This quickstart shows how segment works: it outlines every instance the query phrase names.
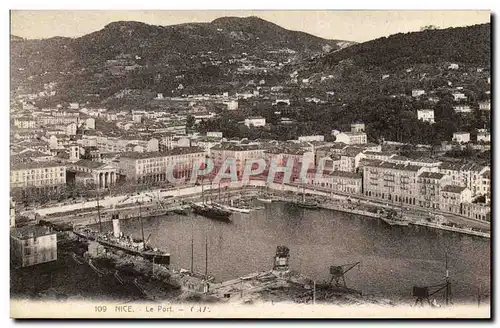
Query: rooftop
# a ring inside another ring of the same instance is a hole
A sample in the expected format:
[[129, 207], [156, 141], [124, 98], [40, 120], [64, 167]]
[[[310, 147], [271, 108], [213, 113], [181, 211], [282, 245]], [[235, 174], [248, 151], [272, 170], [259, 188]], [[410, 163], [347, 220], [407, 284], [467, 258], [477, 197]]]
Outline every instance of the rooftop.
[[447, 185], [443, 187], [442, 191], [454, 193], [460, 193], [466, 189], [468, 188], [464, 186]]
[[82, 159], [73, 164], [76, 166], [84, 167], [92, 169], [97, 169], [107, 164], [101, 162]]
[[220, 144], [215, 146], [210, 149], [213, 150], [220, 150], [241, 151], [246, 151], [262, 149], [262, 147], [258, 145], [252, 144], [245, 145], [230, 143], [222, 143]]
[[52, 231], [49, 227], [33, 225], [32, 226], [28, 226], [11, 228], [11, 236], [16, 238], [23, 239], [27, 239], [40, 237], [42, 236], [56, 234], [56, 232]]
[[422, 168], [421, 166], [416, 165], [412, 165], [404, 163], [396, 163], [385, 161], [373, 159], [362, 159], [360, 163], [360, 165], [367, 167], [378, 167], [390, 169], [409, 171], [413, 171], [416, 172]]
[[38, 168], [59, 167], [65, 167], [65, 165], [61, 163], [55, 162], [32, 162], [28, 163], [24, 162], [23, 163], [15, 162], [11, 162], [10, 167], [11, 171], [15, 170], [32, 169]]
[[308, 151], [301, 148], [289, 148], [277, 147], [273, 147], [266, 150], [265, 149], [265, 153], [275, 154], [279, 154], [298, 155], [302, 155]]
[[362, 176], [359, 174], [351, 172], [337, 171], [331, 171], [333, 172], [326, 174], [328, 175], [337, 177], [341, 177], [355, 179], [362, 179]]
[[185, 154], [194, 153], [204, 153], [204, 150], [198, 147], [178, 147], [171, 150], [162, 152], [158, 151], [159, 152], [127, 152], [121, 153], [120, 158], [142, 159], [151, 158], [165, 157]]
[[461, 161], [459, 162], [444, 162], [438, 167], [443, 170], [467, 171], [479, 171], [481, 170], [485, 167], [474, 162], [467, 162]]
[[340, 132], [348, 136], [357, 136], [366, 135], [366, 133], [364, 132]]
[[422, 178], [438, 179], [442, 179], [445, 175], [445, 174], [434, 172], [423, 172], [418, 176]]

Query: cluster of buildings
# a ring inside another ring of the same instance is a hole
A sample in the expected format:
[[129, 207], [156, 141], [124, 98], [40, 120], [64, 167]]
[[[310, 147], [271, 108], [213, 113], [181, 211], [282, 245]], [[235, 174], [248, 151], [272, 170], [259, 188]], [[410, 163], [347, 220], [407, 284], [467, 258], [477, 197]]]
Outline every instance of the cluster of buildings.
[[[80, 108], [78, 104], [70, 104], [67, 110], [31, 110], [30, 123], [24, 126], [22, 111], [13, 114], [14, 134], [11, 147], [11, 186], [13, 191], [20, 191], [23, 196], [42, 194], [47, 195], [56, 194], [72, 183], [97, 188], [108, 188], [126, 181], [136, 184], [169, 182], [169, 167], [176, 167], [171, 171], [174, 178], [189, 178], [195, 164], [209, 157], [214, 164], [214, 173], [218, 172], [228, 158], [235, 161], [236, 177], [241, 178], [249, 160], [263, 158], [267, 166], [262, 176], [267, 174], [272, 163], [285, 166], [292, 162], [287, 178], [281, 172], [274, 177], [279, 181], [305, 182], [300, 180], [305, 169], [307, 173], [306, 183], [337, 192], [362, 195], [386, 202], [393, 202], [433, 209], [485, 220], [489, 220], [490, 167], [450, 163], [427, 159], [414, 160], [383, 151], [381, 145], [368, 143], [365, 125], [360, 122], [352, 123], [349, 131], [332, 130], [335, 141], [325, 141], [324, 136], [301, 136], [297, 140], [282, 142], [271, 140], [228, 140], [219, 132], [215, 131], [202, 135], [185, 131], [186, 117], [181, 114], [152, 111], [111, 112], [104, 109], [92, 109]], [[264, 117], [248, 117], [243, 123], [248, 126], [265, 126], [266, 122]], [[418, 118], [432, 123], [434, 118], [433, 110], [427, 109], [418, 112]], [[157, 125], [173, 123], [183, 125], [183, 131], [164, 130]], [[470, 142], [469, 133], [456, 132], [453, 140], [460, 143]], [[489, 142], [487, 130], [481, 130], [477, 138]], [[67, 124], [65, 131], [53, 132], [52, 127]], [[202, 119], [211, 113], [197, 112], [194, 119]], [[96, 129], [96, 120], [100, 121], [104, 128]], [[70, 124], [78, 133], [68, 133]], [[474, 201], [481, 196], [485, 199], [482, 203]], [[323, 174], [319, 176], [315, 174], [319, 168]]]

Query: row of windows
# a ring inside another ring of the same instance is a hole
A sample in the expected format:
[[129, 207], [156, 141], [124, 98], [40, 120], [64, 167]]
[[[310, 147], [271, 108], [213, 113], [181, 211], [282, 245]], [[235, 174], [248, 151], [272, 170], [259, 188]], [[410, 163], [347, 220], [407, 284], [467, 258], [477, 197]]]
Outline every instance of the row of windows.
[[23, 264], [26, 266], [32, 265], [49, 261], [52, 261], [57, 259], [57, 254], [55, 251], [50, 253], [45, 252], [40, 254], [38, 254], [24, 258]]
[[64, 167], [55, 167], [51, 168], [42, 168], [32, 169], [28, 171], [24, 170], [15, 170], [11, 171], [11, 175], [26, 175], [35, 174], [46, 173], [50, 172], [50, 173], [58, 171], [62, 172], [66, 170], [65, 169]]
[[190, 154], [186, 155], [182, 155], [184, 156], [183, 158], [169, 157], [154, 158], [142, 159], [137, 160], [138, 165], [139, 164], [149, 164], [149, 163], [153, 164], [162, 163], [166, 163], [168, 164], [188, 159], [203, 158], [203, 154]]

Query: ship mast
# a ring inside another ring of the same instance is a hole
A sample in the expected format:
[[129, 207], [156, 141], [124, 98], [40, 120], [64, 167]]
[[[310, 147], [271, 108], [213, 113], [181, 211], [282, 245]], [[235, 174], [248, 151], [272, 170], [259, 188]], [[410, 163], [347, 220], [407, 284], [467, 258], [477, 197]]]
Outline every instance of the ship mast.
[[205, 244], [205, 278], [209, 277], [208, 276], [208, 237], [206, 237]]
[[193, 218], [192, 216], [190, 220], [191, 222], [191, 258], [191, 273], [193, 273], [194, 267], [194, 229]]
[[99, 192], [99, 188], [97, 188], [97, 210], [99, 223], [99, 227], [101, 234], [102, 232], [102, 225], [100, 212], [99, 197], [100, 197]]
[[143, 244], [143, 248], [147, 247], [146, 246], [146, 242], [144, 234], [143, 224], [142, 219], [142, 202], [139, 202], [139, 219], [141, 227], [141, 231]]
[[204, 191], [204, 177], [203, 175], [201, 180], [202, 192], [202, 203], [205, 204]]
[[192, 235], [191, 244], [191, 273], [193, 273], [194, 267], [194, 242], [193, 237]]
[[445, 294], [445, 299], [446, 305], [449, 305], [450, 301], [451, 292], [450, 287], [449, 277], [448, 260], [448, 255], [446, 250], [445, 257], [445, 266], [446, 274], [445, 279], [446, 283]]

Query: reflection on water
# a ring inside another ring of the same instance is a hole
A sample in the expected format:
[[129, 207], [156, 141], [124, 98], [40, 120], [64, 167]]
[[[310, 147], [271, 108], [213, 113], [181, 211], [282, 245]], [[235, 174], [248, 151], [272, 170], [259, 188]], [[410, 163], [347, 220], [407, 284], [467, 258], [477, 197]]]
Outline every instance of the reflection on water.
[[[285, 245], [290, 248], [292, 269], [307, 275], [319, 281], [329, 280], [329, 266], [361, 261], [361, 266], [349, 272], [346, 278], [348, 286], [362, 290], [364, 294], [379, 295], [394, 298], [410, 298], [413, 285], [433, 285], [442, 282], [445, 274], [445, 252], [448, 252], [453, 298], [457, 300], [475, 300], [477, 287], [480, 283], [483, 290], [490, 290], [490, 240], [420, 227], [391, 227], [381, 221], [350, 214], [325, 210], [308, 210], [281, 203], [266, 204], [264, 209], [247, 214], [232, 214], [232, 223], [225, 223], [195, 215], [183, 216], [173, 214], [163, 217], [143, 219], [145, 236], [151, 235], [149, 242], [152, 246], [171, 252], [172, 267], [189, 269], [191, 265], [191, 239], [194, 239], [194, 269], [198, 272], [205, 273], [205, 237], [208, 241], [208, 272], [220, 281], [271, 268], [273, 256], [277, 245]], [[139, 219], [121, 220], [122, 232], [140, 237]], [[107, 221], [105, 228], [111, 230], [111, 223]]]

